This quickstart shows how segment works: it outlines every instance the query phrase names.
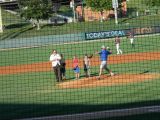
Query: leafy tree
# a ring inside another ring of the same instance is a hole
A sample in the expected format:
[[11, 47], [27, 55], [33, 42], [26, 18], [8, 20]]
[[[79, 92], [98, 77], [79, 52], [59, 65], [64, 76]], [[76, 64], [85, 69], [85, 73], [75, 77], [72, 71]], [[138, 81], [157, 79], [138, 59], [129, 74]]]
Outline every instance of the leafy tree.
[[144, 3], [148, 6], [152, 6], [150, 7], [156, 6], [160, 6], [160, 0], [143, 0], [143, 4]]
[[[103, 11], [106, 10], [111, 10], [112, 8], [112, 0], [85, 0], [86, 6], [90, 7], [93, 11], [97, 11], [101, 13], [101, 21], [103, 16]], [[120, 8], [121, 4], [121, 2], [124, 0], [118, 0], [119, 6]]]
[[39, 21], [42, 19], [47, 19], [51, 16], [52, 12], [52, 1], [50, 0], [18, 0], [18, 2], [20, 10], [21, 17], [25, 18], [26, 20], [30, 20], [32, 21], [32, 25], [35, 26], [37, 26], [37, 30], [41, 29], [40, 28]]
[[106, 10], [110, 10], [112, 7], [112, 0], [85, 0], [86, 6], [90, 7], [92, 10], [97, 11], [101, 13], [101, 21], [103, 16], [103, 11]]
[[[142, 4], [144, 4], [148, 7], [151, 8], [156, 7], [160, 7], [160, 0], [142, 0]], [[156, 13], [158, 13], [159, 8], [158, 10], [158, 8], [154, 10], [156, 10]]]

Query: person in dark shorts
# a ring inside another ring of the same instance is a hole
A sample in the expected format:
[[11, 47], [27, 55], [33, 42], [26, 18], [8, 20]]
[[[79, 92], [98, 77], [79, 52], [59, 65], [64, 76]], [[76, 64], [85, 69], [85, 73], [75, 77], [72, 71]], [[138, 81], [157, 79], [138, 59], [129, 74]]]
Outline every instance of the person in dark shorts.
[[86, 53], [83, 60], [83, 63], [84, 67], [85, 77], [90, 77], [90, 59]]
[[65, 80], [66, 78], [65, 74], [66, 72], [66, 64], [65, 59], [63, 55], [64, 54], [60, 54], [61, 58], [60, 62], [61, 66], [60, 71], [61, 71], [62, 79]]

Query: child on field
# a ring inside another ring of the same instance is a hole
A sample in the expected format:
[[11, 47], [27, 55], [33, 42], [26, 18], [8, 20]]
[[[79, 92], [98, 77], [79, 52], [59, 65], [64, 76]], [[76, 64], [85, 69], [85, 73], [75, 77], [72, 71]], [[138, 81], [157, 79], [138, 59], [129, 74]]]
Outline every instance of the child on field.
[[65, 66], [66, 68], [66, 64], [65, 60], [62, 53], [61, 55], [60, 53], [61, 58], [60, 62], [61, 66], [60, 71], [61, 71], [62, 79], [65, 80], [66, 79], [65, 72], [66, 74], [66, 70]]
[[75, 79], [79, 79], [80, 75], [79, 61], [77, 57], [75, 55], [73, 58], [73, 70], [75, 74]]
[[90, 59], [86, 53], [83, 60], [84, 69], [85, 75], [86, 77], [90, 77]]

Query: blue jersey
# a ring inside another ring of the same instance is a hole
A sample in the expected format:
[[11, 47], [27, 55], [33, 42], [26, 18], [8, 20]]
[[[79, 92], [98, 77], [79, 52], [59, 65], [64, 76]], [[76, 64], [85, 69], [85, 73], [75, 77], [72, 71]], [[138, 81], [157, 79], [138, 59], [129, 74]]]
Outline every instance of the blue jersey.
[[112, 53], [108, 51], [109, 50], [104, 49], [99, 52], [101, 61], [107, 61], [108, 57], [109, 53], [110, 54]]

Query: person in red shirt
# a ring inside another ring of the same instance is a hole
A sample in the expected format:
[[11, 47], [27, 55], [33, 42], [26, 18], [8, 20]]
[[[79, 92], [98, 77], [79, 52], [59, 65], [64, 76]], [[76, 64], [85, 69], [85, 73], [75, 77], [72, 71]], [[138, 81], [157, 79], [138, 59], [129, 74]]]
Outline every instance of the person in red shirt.
[[73, 58], [73, 70], [75, 74], [75, 79], [79, 79], [80, 75], [79, 61], [77, 57], [75, 55]]

